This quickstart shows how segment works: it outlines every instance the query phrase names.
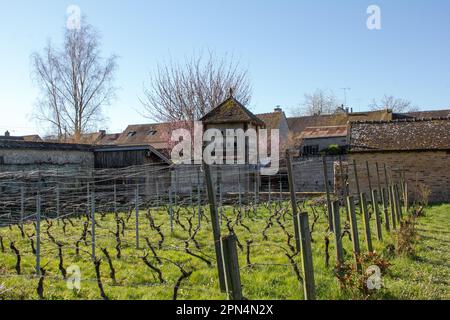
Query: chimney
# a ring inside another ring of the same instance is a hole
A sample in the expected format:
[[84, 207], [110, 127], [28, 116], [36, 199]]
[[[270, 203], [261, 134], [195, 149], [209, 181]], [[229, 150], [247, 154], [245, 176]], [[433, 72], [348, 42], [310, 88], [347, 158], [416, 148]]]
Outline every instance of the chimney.
[[105, 136], [106, 134], [106, 130], [99, 130], [99, 134], [102, 136]]
[[5, 132], [5, 137], [10, 137], [10, 132], [8, 131]]
[[274, 112], [282, 112], [283, 111], [281, 107], [278, 105], [274, 108]]

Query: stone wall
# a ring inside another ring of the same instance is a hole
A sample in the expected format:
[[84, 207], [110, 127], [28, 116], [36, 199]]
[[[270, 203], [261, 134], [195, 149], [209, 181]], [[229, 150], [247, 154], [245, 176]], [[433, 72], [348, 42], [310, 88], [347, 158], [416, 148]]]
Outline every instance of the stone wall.
[[431, 193], [429, 199], [432, 202], [446, 202], [450, 201], [450, 151], [426, 151], [420, 152], [416, 152], [385, 152], [359, 153], [349, 154], [349, 188], [351, 193], [356, 194], [356, 189], [355, 178], [353, 166], [353, 159], [357, 164], [357, 171], [361, 192], [368, 192], [369, 188], [369, 181], [366, 166], [366, 160], [369, 164], [370, 178], [373, 188], [378, 188], [378, 177], [376, 169], [376, 162], [379, 166], [380, 180], [381, 188], [385, 187], [385, 183], [384, 164], [386, 164], [388, 180], [399, 182], [402, 174], [404, 174], [405, 179], [408, 184], [409, 196], [410, 201], [419, 200], [420, 189], [426, 186], [430, 188]]
[[[298, 158], [294, 159], [293, 164], [294, 179], [296, 188], [296, 192], [325, 192], [325, 188], [323, 166], [322, 156], [303, 156]], [[334, 163], [339, 160], [339, 156], [326, 156], [327, 171], [329, 188], [330, 192], [334, 192]], [[346, 161], [346, 156], [342, 156], [342, 161]]]
[[89, 151], [68, 151], [52, 150], [10, 149], [0, 149], [0, 172], [17, 171], [24, 171], [38, 169], [46, 170], [56, 167], [63, 167], [66, 169], [93, 168], [94, 164], [94, 154]]

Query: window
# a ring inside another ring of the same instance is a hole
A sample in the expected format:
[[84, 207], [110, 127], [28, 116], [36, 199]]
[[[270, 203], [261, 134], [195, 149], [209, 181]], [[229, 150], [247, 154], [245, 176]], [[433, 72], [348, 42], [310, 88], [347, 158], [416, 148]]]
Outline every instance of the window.
[[132, 131], [128, 132], [128, 137], [132, 137], [136, 135], [136, 131]]
[[158, 132], [155, 130], [149, 130], [148, 133], [149, 136], [152, 136], [156, 134]]
[[303, 150], [303, 154], [306, 155], [317, 155], [319, 152], [319, 145], [313, 145], [309, 146], [304, 146]]
[[0, 165], [4, 165], [5, 164], [4, 161], [4, 156], [0, 156]]

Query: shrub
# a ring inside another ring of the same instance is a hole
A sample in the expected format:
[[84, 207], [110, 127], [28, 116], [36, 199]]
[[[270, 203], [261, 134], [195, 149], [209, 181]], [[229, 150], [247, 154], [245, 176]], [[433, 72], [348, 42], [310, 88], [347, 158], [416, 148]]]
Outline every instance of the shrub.
[[417, 239], [417, 232], [415, 227], [416, 223], [414, 216], [410, 216], [401, 222], [399, 231], [397, 235], [397, 254], [405, 254], [410, 256], [414, 255], [414, 245]]

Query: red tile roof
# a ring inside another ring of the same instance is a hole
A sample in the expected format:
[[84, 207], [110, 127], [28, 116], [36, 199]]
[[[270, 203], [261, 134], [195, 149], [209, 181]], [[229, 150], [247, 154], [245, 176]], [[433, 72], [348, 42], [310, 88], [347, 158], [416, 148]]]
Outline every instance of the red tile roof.
[[343, 137], [347, 136], [347, 126], [325, 126], [321, 127], [309, 127], [305, 129], [301, 135], [302, 139], [315, 138], [339, 137]]

